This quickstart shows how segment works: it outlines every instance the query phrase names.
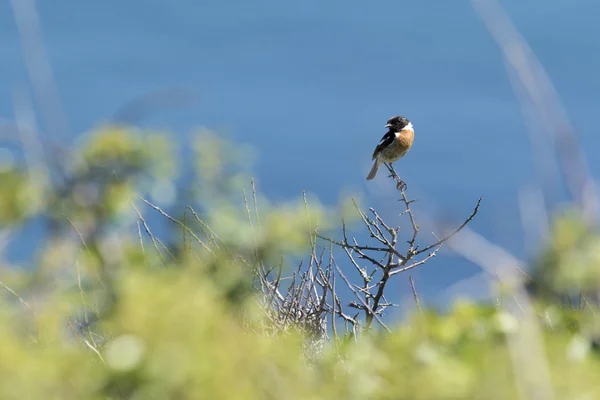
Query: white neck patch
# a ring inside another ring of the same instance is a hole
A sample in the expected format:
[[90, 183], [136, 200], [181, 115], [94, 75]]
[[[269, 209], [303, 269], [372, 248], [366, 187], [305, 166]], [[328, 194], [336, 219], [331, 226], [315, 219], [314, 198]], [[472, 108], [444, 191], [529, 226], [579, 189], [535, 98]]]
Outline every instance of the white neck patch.
[[396, 137], [400, 137], [400, 136], [404, 130], [405, 131], [409, 130], [414, 132], [413, 126], [412, 123], [409, 122], [400, 132], [396, 132], [394, 133]]

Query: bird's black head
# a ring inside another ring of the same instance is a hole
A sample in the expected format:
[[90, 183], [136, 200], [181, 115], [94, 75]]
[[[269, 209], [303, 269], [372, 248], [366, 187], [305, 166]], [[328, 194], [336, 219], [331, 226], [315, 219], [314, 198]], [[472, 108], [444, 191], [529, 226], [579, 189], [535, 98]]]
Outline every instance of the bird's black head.
[[412, 126], [412, 125], [409, 120], [405, 117], [401, 116], [394, 116], [388, 120], [386, 125], [384, 126], [394, 132], [399, 132], [401, 131], [408, 126]]

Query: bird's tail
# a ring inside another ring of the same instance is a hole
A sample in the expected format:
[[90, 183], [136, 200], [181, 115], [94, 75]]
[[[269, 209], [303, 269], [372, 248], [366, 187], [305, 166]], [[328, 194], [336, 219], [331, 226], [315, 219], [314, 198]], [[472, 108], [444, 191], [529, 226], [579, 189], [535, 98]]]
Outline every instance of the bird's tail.
[[378, 160], [376, 160], [371, 170], [366, 179], [368, 180], [372, 180], [376, 175], [380, 164]]

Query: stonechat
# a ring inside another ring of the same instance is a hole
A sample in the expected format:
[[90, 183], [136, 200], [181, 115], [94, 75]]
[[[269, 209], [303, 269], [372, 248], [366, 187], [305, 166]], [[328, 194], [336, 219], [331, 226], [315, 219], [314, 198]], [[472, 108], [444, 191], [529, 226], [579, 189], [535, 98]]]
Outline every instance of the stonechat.
[[414, 131], [412, 123], [406, 118], [402, 116], [394, 116], [388, 120], [385, 126], [389, 130], [384, 135], [374, 151], [372, 157], [375, 162], [366, 180], [370, 180], [375, 177], [381, 163], [392, 163], [402, 158], [410, 149], [414, 140]]

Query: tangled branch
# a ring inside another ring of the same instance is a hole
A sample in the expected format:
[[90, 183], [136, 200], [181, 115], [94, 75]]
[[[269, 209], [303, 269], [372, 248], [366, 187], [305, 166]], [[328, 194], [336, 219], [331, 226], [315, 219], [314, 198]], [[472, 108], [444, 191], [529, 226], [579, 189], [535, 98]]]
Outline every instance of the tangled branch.
[[411, 205], [415, 200], [409, 199], [406, 193], [407, 185], [400, 178], [392, 166], [386, 163], [391, 178], [395, 180], [403, 207], [402, 215], [407, 214], [412, 230], [406, 247], [400, 248], [398, 234], [401, 227], [393, 227], [384, 220], [374, 209], [370, 208], [368, 214], [357, 208], [362, 222], [375, 244], [360, 244], [355, 237], [349, 239], [345, 224], [342, 225], [342, 240], [336, 240], [318, 235], [322, 239], [343, 249], [351, 264], [363, 280], [362, 285], [353, 285], [351, 289], [361, 300], [360, 304], [352, 302], [349, 307], [357, 308], [364, 312], [365, 318], [364, 329], [370, 329], [374, 319], [383, 325], [379, 317], [387, 307], [394, 306], [385, 299], [386, 287], [391, 277], [423, 265], [436, 256], [443, 244], [454, 236], [469, 224], [478, 212], [482, 198], [478, 199], [477, 203], [470, 215], [455, 229], [447, 235], [440, 238], [436, 241], [421, 248], [417, 243], [420, 228], [411, 209]]

